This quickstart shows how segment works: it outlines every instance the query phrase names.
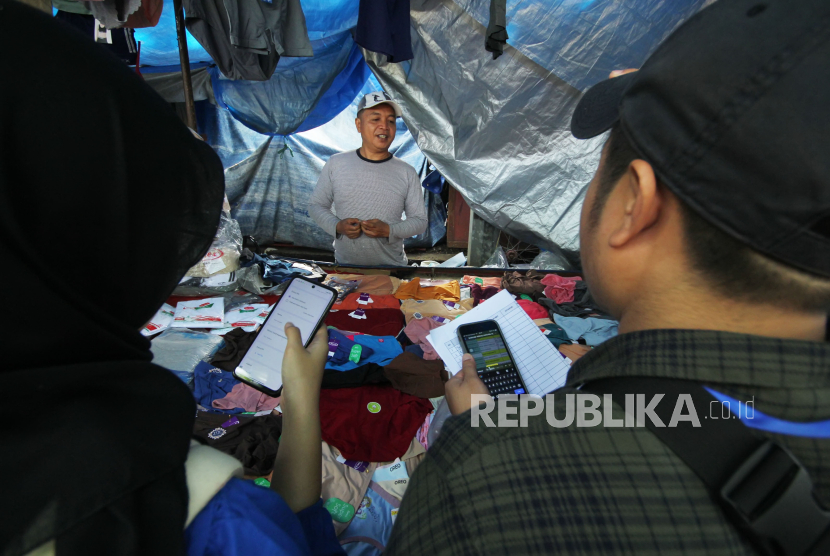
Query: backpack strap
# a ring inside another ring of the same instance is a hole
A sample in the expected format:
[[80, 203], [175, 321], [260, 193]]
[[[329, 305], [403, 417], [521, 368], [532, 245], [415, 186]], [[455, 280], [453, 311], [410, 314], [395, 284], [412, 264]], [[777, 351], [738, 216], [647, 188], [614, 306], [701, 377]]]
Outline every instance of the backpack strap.
[[[663, 426], [657, 426], [648, 418], [646, 424], [653, 434], [687, 464], [703, 482], [715, 502], [723, 509], [730, 520], [761, 554], [777, 556], [817, 556], [830, 554], [830, 512], [822, 508], [813, 494], [813, 484], [807, 471], [790, 451], [775, 442], [757, 435], [737, 418], [708, 418], [710, 405], [715, 401], [720, 412], [720, 402], [699, 383], [675, 379], [633, 377], [602, 379], [585, 384], [581, 391], [600, 395], [611, 394], [621, 406], [627, 395], [644, 394], [647, 401], [659, 394], [665, 395], [654, 411], [663, 422]], [[680, 394], [689, 395], [699, 418], [699, 428], [688, 422], [679, 422], [676, 427], [667, 427]]]

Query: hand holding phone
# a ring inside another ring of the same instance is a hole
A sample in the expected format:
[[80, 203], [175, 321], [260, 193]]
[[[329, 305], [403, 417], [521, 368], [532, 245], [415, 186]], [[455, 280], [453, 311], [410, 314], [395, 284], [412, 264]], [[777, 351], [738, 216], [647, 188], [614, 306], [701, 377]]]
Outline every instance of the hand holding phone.
[[494, 397], [500, 394], [524, 394], [528, 393], [502, 333], [496, 321], [492, 320], [486, 320], [479, 322], [459, 326], [457, 331], [460, 343], [466, 353], [473, 357], [477, 373]]
[[283, 384], [282, 367], [288, 343], [286, 323], [290, 322], [298, 329], [302, 345], [308, 348], [315, 333], [321, 326], [337, 296], [336, 290], [297, 276], [291, 281], [279, 301], [263, 324], [248, 351], [234, 371], [234, 377], [271, 396], [276, 396]]
[[301, 331], [291, 323], [286, 323], [285, 332], [287, 343], [283, 359], [282, 368], [283, 389], [282, 394], [284, 400], [287, 396], [299, 401], [319, 398], [322, 379], [328, 352], [328, 333], [324, 327], [319, 328], [306, 348], [301, 340]]
[[449, 380], [445, 385], [445, 394], [447, 403], [451, 414], [456, 415], [460, 414], [468, 410], [472, 407], [472, 395], [477, 394], [486, 395], [490, 393], [487, 387], [478, 375], [473, 357], [466, 353], [462, 359], [462, 369], [452, 377]]

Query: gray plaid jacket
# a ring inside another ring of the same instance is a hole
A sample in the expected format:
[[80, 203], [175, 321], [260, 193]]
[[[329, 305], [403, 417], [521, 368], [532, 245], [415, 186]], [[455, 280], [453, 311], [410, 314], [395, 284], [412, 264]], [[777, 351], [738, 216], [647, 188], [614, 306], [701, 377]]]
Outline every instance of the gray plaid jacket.
[[[402, 503], [386, 554], [414, 554], [434, 556], [453, 554], [528, 554], [745, 555], [754, 553], [723, 516], [696, 475], [646, 428], [552, 428], [543, 415], [529, 418], [526, 428], [472, 428], [469, 413], [451, 418], [415, 473]], [[654, 330], [621, 335], [604, 343], [573, 365], [566, 386], [555, 393], [558, 419], [564, 416], [564, 396], [586, 381], [609, 377], [642, 376], [675, 378], [696, 381], [744, 402], [754, 398], [756, 411], [788, 421], [817, 421], [830, 419], [830, 347], [822, 343], [786, 340], [712, 331]], [[830, 440], [767, 434], [791, 450], [808, 469], [824, 506], [830, 506]], [[614, 402], [614, 418], [624, 418], [624, 411]], [[710, 408], [696, 408], [702, 419]]]

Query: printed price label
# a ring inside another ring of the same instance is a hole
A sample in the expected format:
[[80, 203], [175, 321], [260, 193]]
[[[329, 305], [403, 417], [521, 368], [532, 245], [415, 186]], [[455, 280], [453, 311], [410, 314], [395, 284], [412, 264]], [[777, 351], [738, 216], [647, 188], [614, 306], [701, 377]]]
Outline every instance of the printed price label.
[[342, 455], [338, 455], [336, 459], [337, 461], [354, 469], [362, 473], [369, 469], [370, 463], [366, 462], [353, 460], [349, 460], [345, 459]]
[[336, 340], [330, 340], [328, 343], [328, 358], [332, 358], [334, 355], [339, 345], [339, 341], [335, 339]]
[[232, 418], [222, 424], [221, 427], [226, 428], [240, 423], [239, 419], [235, 416], [232, 417]]

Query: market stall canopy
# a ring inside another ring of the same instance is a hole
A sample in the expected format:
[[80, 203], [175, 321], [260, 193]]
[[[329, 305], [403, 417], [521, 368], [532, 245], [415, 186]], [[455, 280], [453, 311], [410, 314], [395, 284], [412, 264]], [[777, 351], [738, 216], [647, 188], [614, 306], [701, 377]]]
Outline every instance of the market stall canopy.
[[[584, 193], [598, 162], [603, 137], [587, 141], [574, 140], [569, 131], [570, 114], [584, 91], [614, 69], [639, 66], [671, 30], [712, 0], [531, 0], [506, 2], [507, 42], [503, 55], [494, 60], [484, 48], [486, 26], [490, 16], [490, 2], [479, 0], [411, 0], [410, 25], [413, 60], [389, 65], [383, 55], [360, 50], [351, 37], [358, 20], [358, 2], [347, 0], [301, 0], [315, 58], [282, 58], [273, 77], [267, 82], [229, 81], [214, 68], [209, 69], [217, 104], [244, 125], [262, 135], [287, 135], [319, 128], [345, 110], [353, 110], [355, 97], [370, 84], [366, 61], [382, 87], [404, 107], [404, 120], [419, 148], [463, 195], [476, 213], [505, 232], [539, 246], [578, 249], [578, 219]], [[142, 43], [142, 64], [163, 66], [178, 63], [173, 10], [168, 9], [157, 28], [136, 31]], [[191, 62], [209, 62], [209, 56], [189, 37]]]

